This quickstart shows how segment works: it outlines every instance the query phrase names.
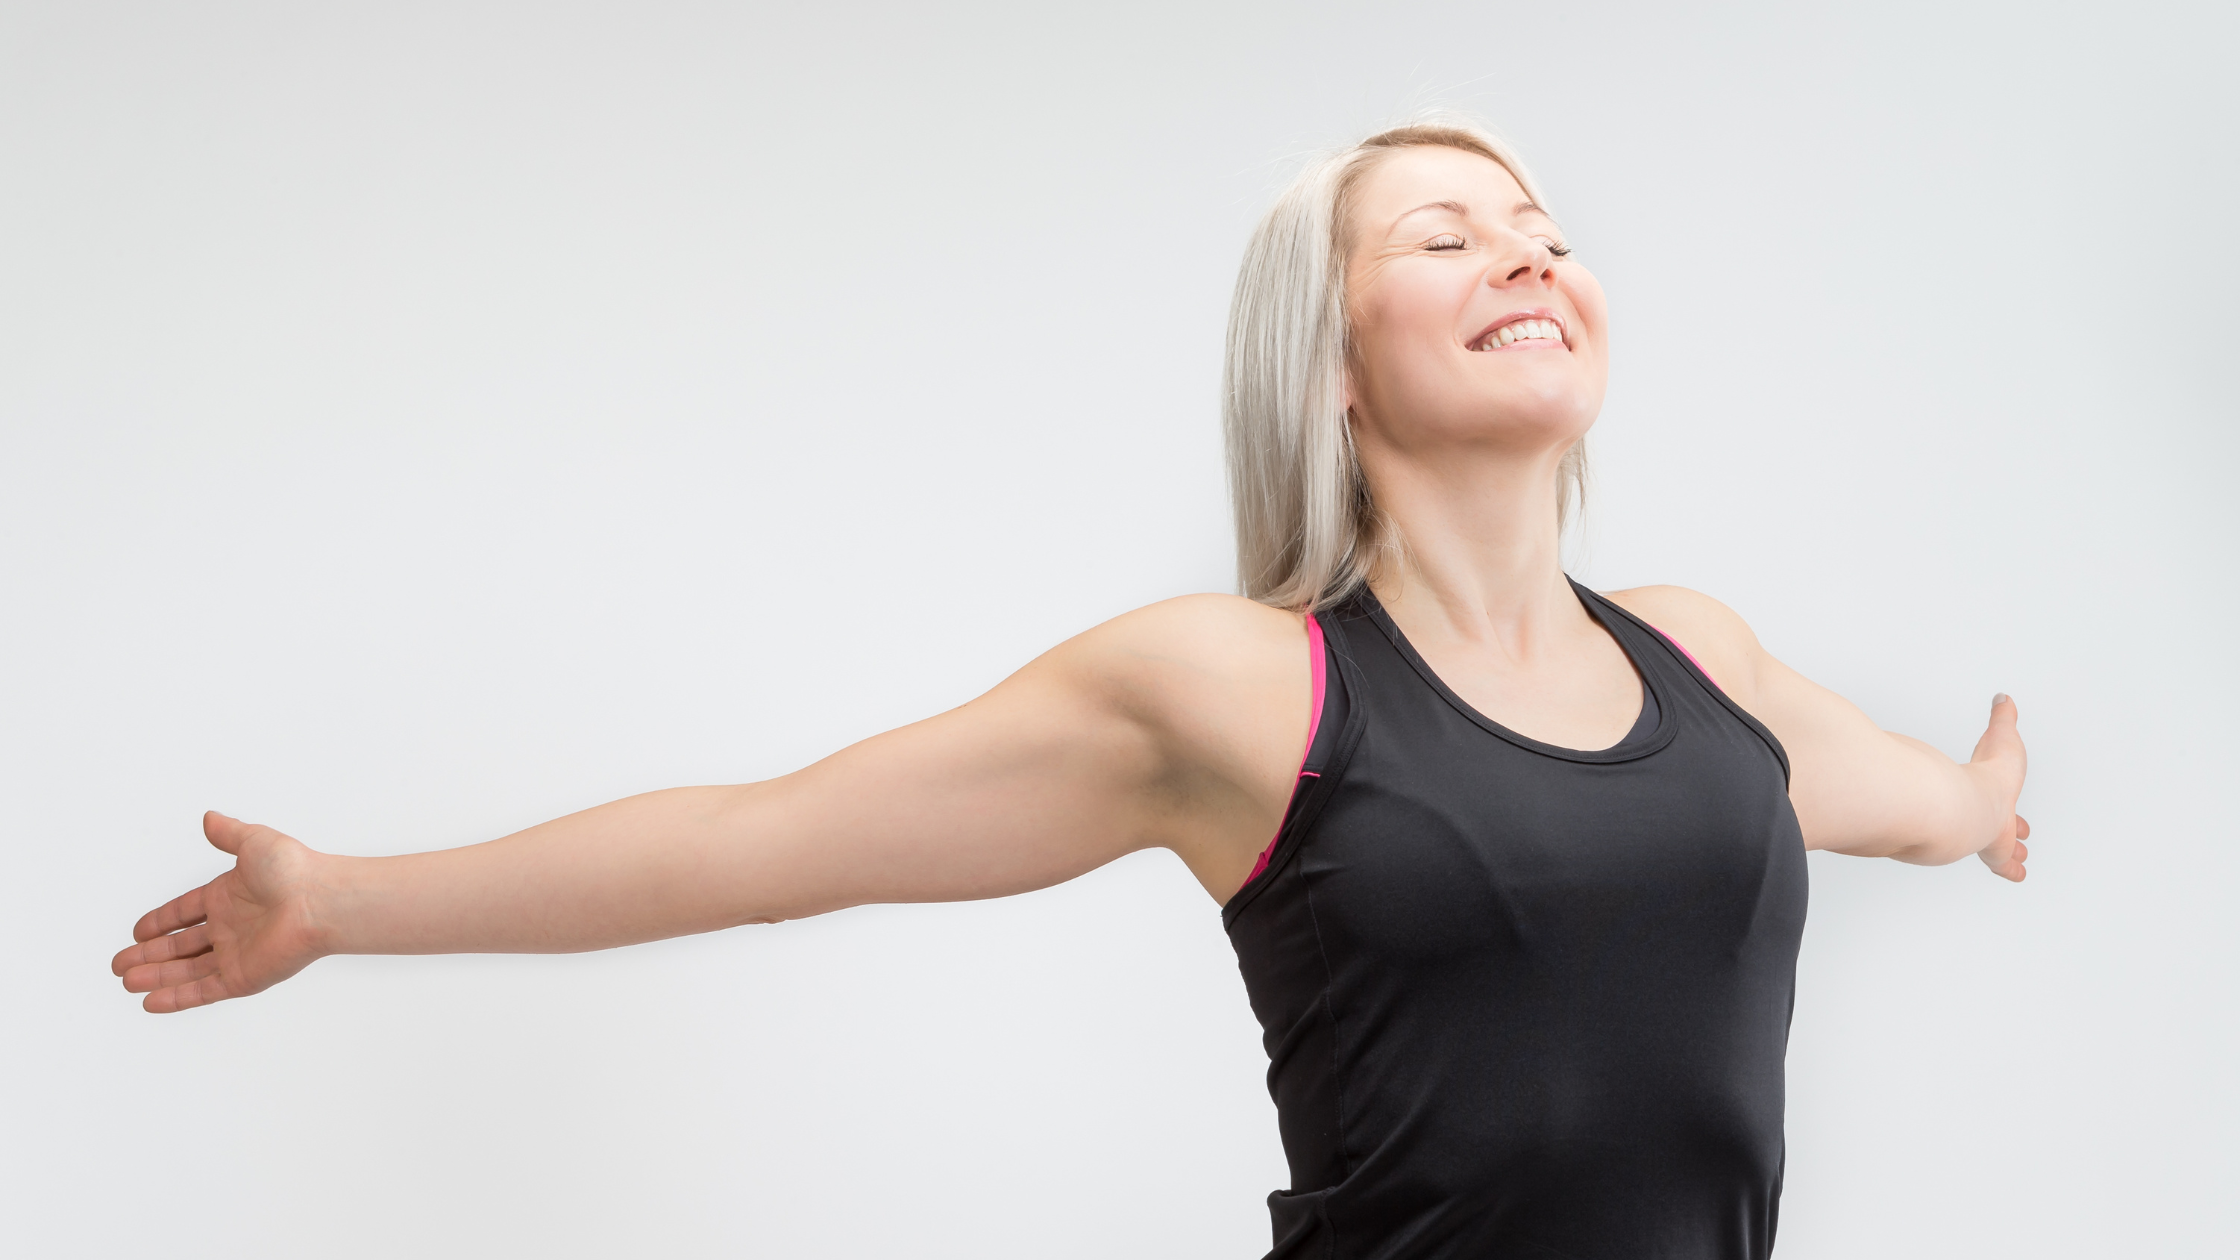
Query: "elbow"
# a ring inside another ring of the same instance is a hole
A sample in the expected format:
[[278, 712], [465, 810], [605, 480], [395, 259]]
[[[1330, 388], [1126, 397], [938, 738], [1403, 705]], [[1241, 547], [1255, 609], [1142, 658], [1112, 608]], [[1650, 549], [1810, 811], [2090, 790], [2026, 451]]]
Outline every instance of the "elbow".
[[1884, 855], [1904, 863], [1925, 866], [1940, 866], [1954, 863], [1976, 851], [1959, 842], [1943, 841], [1925, 841], [1890, 851]]
[[1997, 827], [1965, 810], [1957, 810], [1911, 833], [1892, 845], [1887, 851], [1887, 856], [1913, 865], [1934, 866], [1947, 865], [1975, 855], [1997, 838]]
[[1938, 866], [1954, 863], [1977, 852], [1989, 842], [1978, 820], [1959, 811], [1920, 809], [1908, 817], [1887, 817], [1877, 820], [1879, 825], [1857, 827], [1841, 840], [1821, 846], [1851, 856], [1890, 859], [1913, 865]]
[[1885, 837], [1876, 839], [1807, 846], [1826, 850], [1848, 856], [1866, 858], [1885, 858], [1913, 865], [1938, 866], [1949, 864], [1967, 856], [1968, 852], [1954, 845], [1933, 840], [1912, 840]]
[[1994, 802], [1973, 794], [1961, 794], [1943, 804], [1916, 836], [1916, 842], [1892, 854], [1900, 860], [1919, 865], [1947, 865], [1977, 855], [2001, 839], [2012, 815], [2000, 813]]

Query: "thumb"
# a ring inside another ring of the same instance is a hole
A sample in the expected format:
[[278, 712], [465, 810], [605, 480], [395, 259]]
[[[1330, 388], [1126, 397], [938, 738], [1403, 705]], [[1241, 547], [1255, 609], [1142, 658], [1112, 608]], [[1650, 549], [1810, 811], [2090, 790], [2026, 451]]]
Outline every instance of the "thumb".
[[203, 818], [203, 827], [207, 840], [216, 848], [226, 853], [238, 856], [244, 838], [251, 825], [213, 810], [206, 812]]
[[2018, 711], [2013, 699], [2004, 693], [1994, 695], [1989, 722], [1970, 759], [1977, 761], [2008, 754], [2019, 755], [2022, 750], [2022, 742], [2017, 727]]

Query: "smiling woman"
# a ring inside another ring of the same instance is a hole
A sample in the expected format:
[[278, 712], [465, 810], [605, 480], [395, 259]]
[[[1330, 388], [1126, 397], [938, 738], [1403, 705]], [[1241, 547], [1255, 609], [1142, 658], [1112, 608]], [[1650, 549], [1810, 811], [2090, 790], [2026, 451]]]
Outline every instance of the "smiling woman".
[[[1399, 542], [1374, 512], [1353, 451], [1346, 369], [1349, 332], [1362, 312], [1347, 310], [1346, 293], [1363, 293], [1369, 270], [1347, 275], [1349, 255], [1373, 270], [1395, 252], [1351, 250], [1367, 176], [1404, 148], [1414, 160], [1446, 163], [1475, 156], [1479, 186], [1491, 179], [1508, 185], [1485, 210], [1506, 211], [1545, 242], [1553, 256], [1569, 255], [1534, 180], [1507, 146], [1484, 130], [1450, 119], [1390, 130], [1315, 163], [1282, 194], [1253, 239], [1240, 271], [1229, 332], [1227, 399], [1228, 450], [1241, 586], [1247, 595], [1280, 606], [1308, 606], [1346, 592], [1366, 579], [1379, 547]], [[1468, 224], [1469, 206], [1453, 198], [1434, 197], [1391, 227], [1421, 226], [1420, 239], [1397, 252], [1471, 254], [1473, 238], [1455, 230]], [[1562, 453], [1557, 508], [1559, 528], [1584, 495], [1585, 447], [1576, 441]], [[1518, 310], [1472, 339], [1475, 348], [1501, 348], [1504, 324], [1534, 316], [1561, 324], [1556, 311]]]
[[1249, 245], [1232, 312], [1226, 414], [1244, 596], [1188, 595], [1130, 613], [1051, 649], [982, 698], [767, 782], [650, 792], [464, 849], [373, 859], [325, 855], [274, 829], [208, 813], [204, 832], [234, 868], [143, 917], [113, 968], [150, 1011], [169, 1012], [260, 992], [327, 954], [589, 950], [885, 902], [966, 900], [1041, 889], [1148, 846], [1173, 849], [1220, 906], [1264, 1034], [1292, 1185], [1270, 1195], [1276, 1257], [1766, 1257], [1772, 1248], [1784, 1165], [1783, 1063], [1810, 848], [1936, 865], [1976, 854], [2001, 877], [2023, 879], [2023, 749], [2006, 696], [1966, 765], [1874, 723], [1767, 655], [1741, 620], [1710, 597], [1667, 586], [1597, 594], [1564, 574], [1557, 549], [1608, 375], [1605, 302], [1516, 158], [1480, 128], [1437, 120], [1383, 133], [1314, 165], [1285, 193]]

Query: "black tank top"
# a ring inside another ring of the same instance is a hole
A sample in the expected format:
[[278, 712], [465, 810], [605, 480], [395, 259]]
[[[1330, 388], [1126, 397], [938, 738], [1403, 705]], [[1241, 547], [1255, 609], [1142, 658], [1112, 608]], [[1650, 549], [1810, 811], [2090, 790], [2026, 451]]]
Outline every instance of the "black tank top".
[[1269, 1259], [1743, 1260], [1771, 1253], [1783, 1170], [1783, 1066], [1808, 881], [1781, 745], [1655, 629], [1575, 582], [1572, 589], [1633, 660], [1646, 689], [1643, 719], [1620, 744], [1596, 752], [1555, 748], [1481, 716], [1439, 680], [1368, 592], [1320, 616], [1327, 644], [1324, 713], [1270, 862], [1222, 911], [1263, 1035], [1292, 1188], [1269, 1195], [1276, 1242]]

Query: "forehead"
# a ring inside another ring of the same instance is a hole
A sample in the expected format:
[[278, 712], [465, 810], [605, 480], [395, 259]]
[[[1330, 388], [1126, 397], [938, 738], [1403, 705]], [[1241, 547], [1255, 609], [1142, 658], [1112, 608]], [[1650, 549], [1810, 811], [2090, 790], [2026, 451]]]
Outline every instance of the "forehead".
[[1441, 145], [1420, 145], [1401, 149], [1386, 157], [1366, 176], [1357, 191], [1355, 203], [1359, 230], [1370, 235], [1380, 235], [1391, 227], [1394, 220], [1411, 209], [1434, 202], [1453, 201], [1470, 207], [1474, 213], [1507, 218], [1511, 208], [1527, 199], [1520, 185], [1504, 166], [1481, 155]]

